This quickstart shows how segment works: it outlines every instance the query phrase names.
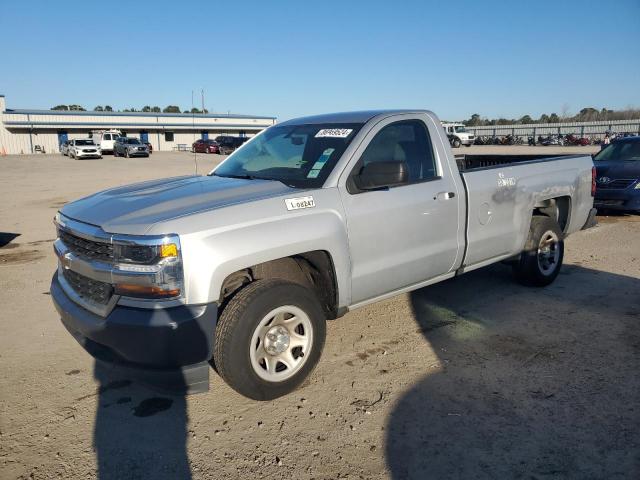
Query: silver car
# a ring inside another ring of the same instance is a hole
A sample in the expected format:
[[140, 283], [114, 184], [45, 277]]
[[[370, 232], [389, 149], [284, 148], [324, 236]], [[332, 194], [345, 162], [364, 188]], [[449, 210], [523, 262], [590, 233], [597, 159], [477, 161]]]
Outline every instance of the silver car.
[[122, 156], [127, 157], [133, 157], [138, 156], [145, 157], [149, 157], [149, 147], [136, 138], [119, 137], [114, 141], [113, 152], [114, 157]]

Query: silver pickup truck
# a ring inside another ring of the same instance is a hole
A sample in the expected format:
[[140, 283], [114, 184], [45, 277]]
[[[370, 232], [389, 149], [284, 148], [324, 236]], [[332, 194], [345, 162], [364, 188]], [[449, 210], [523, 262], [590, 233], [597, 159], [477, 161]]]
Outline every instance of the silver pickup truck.
[[516, 280], [531, 286], [547, 286], [558, 275], [563, 259], [563, 238], [593, 223], [594, 171], [591, 156], [454, 156], [439, 119], [429, 111], [403, 110], [342, 113], [295, 119], [271, 127], [249, 141], [206, 176], [190, 176], [151, 181], [107, 190], [65, 205], [55, 217], [58, 238], [53, 246], [60, 262], [51, 284], [51, 296], [66, 328], [97, 361], [113, 363], [137, 379], [174, 392], [193, 393], [208, 389], [211, 365], [234, 390], [254, 399], [272, 399], [295, 390], [317, 364], [325, 341], [325, 322], [359, 307], [503, 260], [512, 264]]

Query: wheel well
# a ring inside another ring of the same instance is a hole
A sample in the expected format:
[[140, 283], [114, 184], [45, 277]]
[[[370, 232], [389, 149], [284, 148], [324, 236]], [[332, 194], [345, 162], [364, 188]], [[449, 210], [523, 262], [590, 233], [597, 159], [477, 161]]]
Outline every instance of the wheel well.
[[277, 278], [286, 280], [302, 285], [315, 291], [327, 318], [332, 319], [338, 317], [338, 293], [336, 277], [332, 259], [328, 252], [318, 250], [272, 260], [265, 262], [234, 272], [225, 279], [221, 288], [220, 298], [223, 307], [241, 288], [251, 282], [264, 279]]
[[562, 231], [565, 233], [569, 225], [571, 200], [569, 196], [562, 196], [560, 197], [554, 198], [542, 201], [537, 204], [534, 209], [533, 215], [537, 215], [546, 216], [555, 219], [558, 223]]

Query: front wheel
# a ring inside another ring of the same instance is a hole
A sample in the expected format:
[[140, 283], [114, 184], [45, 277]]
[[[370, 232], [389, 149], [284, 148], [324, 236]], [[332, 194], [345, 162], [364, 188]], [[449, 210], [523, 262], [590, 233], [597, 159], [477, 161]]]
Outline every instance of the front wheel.
[[549, 217], [541, 216], [533, 216], [528, 239], [518, 261], [513, 266], [515, 277], [520, 283], [530, 286], [545, 286], [551, 284], [559, 274], [563, 260], [564, 249], [563, 234], [557, 222]]
[[326, 332], [325, 317], [320, 304], [314, 293], [301, 285], [277, 279], [255, 281], [237, 293], [222, 312], [216, 329], [214, 360], [218, 373], [234, 390], [247, 397], [257, 400], [270, 400], [287, 394], [296, 389], [311, 372], [319, 360], [324, 344]]
[[461, 146], [461, 142], [460, 139], [456, 138], [452, 141], [452, 144], [453, 148], [459, 148]]

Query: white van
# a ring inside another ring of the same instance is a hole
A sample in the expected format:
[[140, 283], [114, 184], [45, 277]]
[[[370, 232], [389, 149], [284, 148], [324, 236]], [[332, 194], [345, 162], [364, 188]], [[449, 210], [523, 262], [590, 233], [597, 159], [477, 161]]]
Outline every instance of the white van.
[[457, 148], [462, 145], [471, 146], [475, 142], [475, 137], [472, 133], [468, 132], [463, 124], [451, 123], [442, 123], [443, 126], [448, 137], [452, 147]]
[[112, 154], [114, 146], [114, 142], [117, 137], [121, 136], [121, 132], [119, 130], [112, 129], [108, 130], [92, 130], [92, 138], [95, 144], [100, 146], [102, 153], [108, 152]]

